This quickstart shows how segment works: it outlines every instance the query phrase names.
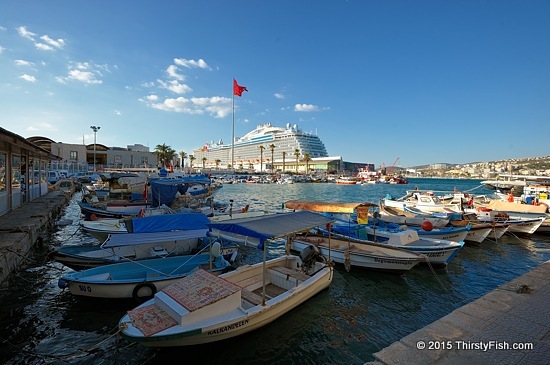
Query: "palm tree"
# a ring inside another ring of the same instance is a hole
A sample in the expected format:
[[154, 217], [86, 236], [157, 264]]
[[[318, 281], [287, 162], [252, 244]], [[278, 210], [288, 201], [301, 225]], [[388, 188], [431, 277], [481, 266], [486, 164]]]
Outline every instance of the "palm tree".
[[265, 148], [263, 145], [259, 147], [260, 149], [261, 156], [260, 161], [260, 173], [262, 173], [263, 167], [263, 152]]
[[207, 160], [206, 156], [205, 158], [204, 156], [202, 159], [202, 168], [205, 169], [205, 163]]
[[190, 171], [192, 171], [193, 165], [193, 161], [197, 158], [193, 155], [191, 155], [189, 156], [190, 164]]
[[176, 151], [169, 146], [165, 144], [161, 144], [163, 145], [158, 145], [155, 147], [155, 151], [153, 152], [163, 164], [163, 166], [166, 166], [168, 162], [172, 160], [176, 154]]
[[274, 165], [274, 150], [276, 146], [273, 144], [272, 143], [269, 147], [271, 151], [271, 172], [273, 175]]
[[296, 175], [298, 172], [298, 165], [300, 153], [300, 151], [297, 147], [294, 152], [294, 154], [296, 158]]
[[282, 153], [283, 162], [282, 167], [282, 171], [284, 174], [285, 170], [285, 162], [286, 154], [287, 154], [284, 150]]
[[216, 169], [217, 170], [221, 161], [220, 159], [216, 159], [215, 161], [215, 165]]
[[185, 162], [185, 160], [188, 156], [186, 152], [182, 151], [178, 154], [180, 154], [181, 160], [182, 161], [181, 163], [182, 165], [181, 164], [182, 171], [185, 165], [184, 160]]
[[304, 159], [306, 164], [306, 175], [308, 175], [309, 171], [309, 161], [311, 161], [310, 155], [309, 153], [305, 153], [304, 155]]

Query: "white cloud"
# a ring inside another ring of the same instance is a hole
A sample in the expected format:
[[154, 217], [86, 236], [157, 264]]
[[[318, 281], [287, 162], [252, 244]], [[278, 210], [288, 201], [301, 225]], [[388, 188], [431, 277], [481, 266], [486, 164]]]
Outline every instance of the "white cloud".
[[65, 43], [66, 42], [62, 39], [59, 39], [55, 40], [51, 38], [47, 35], [44, 35], [40, 37], [45, 43], [53, 47], [58, 49], [62, 49], [64, 47]]
[[217, 118], [223, 118], [229, 116], [232, 110], [231, 103], [231, 99], [223, 97], [197, 98], [186, 98], [182, 97], [174, 98], [168, 98], [161, 102], [157, 96], [150, 95], [146, 98], [149, 101], [148, 106], [152, 108], [167, 111], [183, 113], [195, 115], [199, 115], [207, 113]]
[[5, 49], [4, 47], [0, 46], [0, 54], [2, 54]]
[[20, 36], [24, 38], [28, 39], [34, 42], [35, 47], [39, 50], [49, 51], [53, 51], [57, 49], [62, 49], [65, 44], [65, 40], [61, 39], [54, 39], [47, 35], [43, 35], [39, 37], [41, 42], [35, 40], [37, 34], [27, 30], [26, 26], [21, 26], [16, 28]]
[[30, 82], [34, 82], [32, 83], [36, 82], [36, 78], [34, 76], [25, 74], [19, 77], [24, 80]]
[[101, 84], [103, 80], [97, 80], [96, 77], [93, 72], [89, 71], [84, 71], [77, 69], [69, 70], [67, 78], [71, 80], [74, 80], [89, 84]]
[[174, 61], [176, 65], [182, 66], [188, 68], [195, 68], [210, 69], [209, 65], [202, 59], [197, 60], [199, 61], [192, 60], [188, 60], [179, 58], [175, 58]]
[[178, 71], [179, 71], [178, 67], [174, 65], [170, 65], [167, 69], [166, 72], [168, 73], [169, 77], [173, 78], [177, 80], [184, 80], [185, 78], [184, 76], [179, 74]]
[[63, 77], [56, 77], [56, 80], [61, 83], [65, 83], [68, 81], [77, 81], [82, 82], [88, 84], [101, 84], [104, 82], [100, 79], [103, 75], [102, 70], [109, 71], [108, 66], [106, 65], [99, 65], [87, 62], [75, 62], [77, 63], [72, 63], [68, 66], [69, 70], [67, 76]]
[[113, 110], [113, 113], [118, 116], [121, 116], [122, 114], [123, 113], [119, 110]]
[[6, 31], [7, 29], [7, 28], [0, 26], [0, 31]]
[[280, 93], [275, 93], [274, 96], [278, 99], [285, 99], [285, 95], [284, 95]]
[[25, 26], [21, 26], [16, 29], [21, 37], [31, 40], [32, 41], [36, 40], [33, 38], [37, 35], [27, 30]]
[[310, 112], [319, 111], [319, 107], [311, 104], [296, 104], [294, 108], [295, 111], [300, 112]]
[[34, 65], [33, 63], [28, 61], [22, 60], [15, 60], [14, 63], [18, 66], [29, 66], [29, 67]]
[[157, 82], [161, 85], [158, 87], [163, 88], [169, 90], [177, 94], [185, 94], [191, 92], [192, 92], [192, 90], [188, 85], [179, 83], [177, 80], [173, 80], [166, 82], [161, 80], [157, 80]]

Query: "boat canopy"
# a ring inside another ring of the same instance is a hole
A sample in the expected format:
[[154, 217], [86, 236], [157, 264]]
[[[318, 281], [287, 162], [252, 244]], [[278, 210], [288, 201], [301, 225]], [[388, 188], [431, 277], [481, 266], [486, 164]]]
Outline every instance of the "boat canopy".
[[263, 247], [265, 240], [280, 238], [296, 233], [307, 231], [319, 226], [325, 225], [334, 221], [334, 219], [315, 213], [307, 211], [301, 211], [297, 212], [280, 213], [258, 217], [237, 219], [207, 224], [210, 230], [215, 229], [240, 235], [256, 238], [260, 240], [259, 248]]
[[187, 230], [208, 229], [207, 225], [210, 221], [206, 215], [201, 213], [176, 213], [174, 214], [162, 214], [139, 218], [133, 218], [126, 225], [130, 233], [159, 232], [164, 232], [176, 230]]
[[185, 230], [162, 232], [130, 233], [126, 234], [110, 234], [106, 240], [100, 245], [103, 248], [138, 245], [159, 242], [159, 244], [163, 242], [207, 237], [208, 229], [203, 229]]
[[317, 212], [334, 213], [353, 213], [357, 211], [367, 211], [371, 207], [376, 207], [377, 205], [373, 203], [365, 202], [330, 202], [316, 201], [294, 200], [290, 200], [285, 203], [285, 207], [289, 209], [300, 210], [305, 210]]

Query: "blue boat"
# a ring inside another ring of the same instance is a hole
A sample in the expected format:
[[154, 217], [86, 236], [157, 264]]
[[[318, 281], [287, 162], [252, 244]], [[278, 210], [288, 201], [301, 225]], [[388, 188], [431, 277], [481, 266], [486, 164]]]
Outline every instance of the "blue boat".
[[72, 271], [62, 276], [58, 281], [58, 286], [63, 289], [67, 289], [74, 295], [88, 297], [116, 299], [132, 298], [139, 300], [151, 298], [157, 291], [161, 290], [180, 279], [197, 270], [202, 269], [215, 274], [224, 273], [235, 269], [229, 262], [225, 260], [221, 252], [221, 245], [218, 241], [206, 247], [206, 253], [169, 257], [124, 262], [78, 271]]

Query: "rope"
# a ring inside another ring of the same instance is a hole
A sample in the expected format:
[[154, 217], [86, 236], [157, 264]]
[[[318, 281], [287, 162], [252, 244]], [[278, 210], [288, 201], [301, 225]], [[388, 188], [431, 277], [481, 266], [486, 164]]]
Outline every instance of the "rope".
[[443, 283], [440, 279], [430, 262], [428, 257], [426, 256], [425, 255], [425, 260], [430, 269], [430, 270], [432, 273], [436, 278], [441, 286], [443, 290], [447, 290]]

